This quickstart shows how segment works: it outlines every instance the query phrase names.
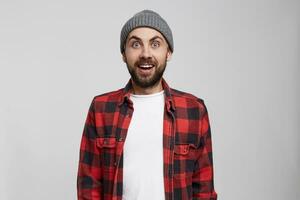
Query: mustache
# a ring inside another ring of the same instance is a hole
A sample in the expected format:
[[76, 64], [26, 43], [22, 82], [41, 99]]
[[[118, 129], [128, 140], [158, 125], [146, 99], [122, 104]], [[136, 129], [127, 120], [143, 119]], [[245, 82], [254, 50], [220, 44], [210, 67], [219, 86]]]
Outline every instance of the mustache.
[[136, 61], [135, 65], [137, 66], [143, 64], [149, 64], [157, 66], [155, 65], [157, 65], [157, 61], [153, 59], [149, 58], [149, 59], [142, 58], [140, 59], [137, 61]]

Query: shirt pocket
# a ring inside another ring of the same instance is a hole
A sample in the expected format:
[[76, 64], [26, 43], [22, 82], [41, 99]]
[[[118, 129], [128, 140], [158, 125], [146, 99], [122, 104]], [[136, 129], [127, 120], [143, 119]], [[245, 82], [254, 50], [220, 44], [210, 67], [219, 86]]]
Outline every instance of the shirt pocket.
[[175, 144], [174, 149], [174, 178], [184, 179], [186, 178], [190, 178], [193, 174], [194, 169], [197, 150], [195, 145], [193, 144]]
[[115, 148], [116, 146], [116, 138], [114, 137], [106, 138], [102, 137], [104, 138], [97, 138], [97, 146], [100, 148]]
[[96, 139], [97, 148], [99, 148], [100, 152], [101, 161], [102, 165], [101, 166], [104, 172], [113, 172], [115, 171], [115, 167], [114, 163], [116, 162], [116, 151], [117, 141], [115, 137], [101, 137]]

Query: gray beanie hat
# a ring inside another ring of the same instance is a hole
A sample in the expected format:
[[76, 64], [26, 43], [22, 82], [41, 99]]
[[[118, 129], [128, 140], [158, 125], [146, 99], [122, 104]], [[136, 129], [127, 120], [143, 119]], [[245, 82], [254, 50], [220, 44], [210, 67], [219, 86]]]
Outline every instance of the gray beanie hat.
[[120, 47], [121, 53], [123, 53], [125, 49], [124, 48], [125, 43], [128, 36], [130, 32], [134, 29], [138, 27], [149, 27], [155, 29], [161, 33], [165, 38], [168, 43], [171, 52], [173, 52], [174, 46], [173, 42], [173, 38], [171, 30], [166, 21], [157, 13], [151, 10], [144, 10], [142, 11], [137, 13], [125, 23], [121, 31], [120, 42]]

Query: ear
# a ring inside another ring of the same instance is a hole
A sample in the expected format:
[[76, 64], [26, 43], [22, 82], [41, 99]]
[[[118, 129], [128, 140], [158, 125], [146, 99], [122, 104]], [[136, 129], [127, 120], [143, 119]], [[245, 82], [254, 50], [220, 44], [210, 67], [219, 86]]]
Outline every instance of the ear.
[[125, 52], [122, 53], [122, 58], [123, 62], [125, 62], [126, 64], [127, 60], [125, 54]]
[[172, 56], [172, 52], [169, 50], [168, 49], [167, 56], [167, 61], [170, 61]]

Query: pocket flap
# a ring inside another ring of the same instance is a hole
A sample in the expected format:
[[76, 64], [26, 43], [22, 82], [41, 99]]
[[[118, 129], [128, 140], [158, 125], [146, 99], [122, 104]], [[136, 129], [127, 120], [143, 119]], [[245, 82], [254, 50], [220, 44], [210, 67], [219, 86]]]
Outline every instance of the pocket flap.
[[103, 147], [106, 148], [114, 148], [116, 145], [116, 138], [97, 138], [96, 143], [97, 141], [97, 146], [101, 148]]
[[189, 144], [177, 144], [174, 146], [174, 150], [175, 154], [186, 155], [189, 153]]

